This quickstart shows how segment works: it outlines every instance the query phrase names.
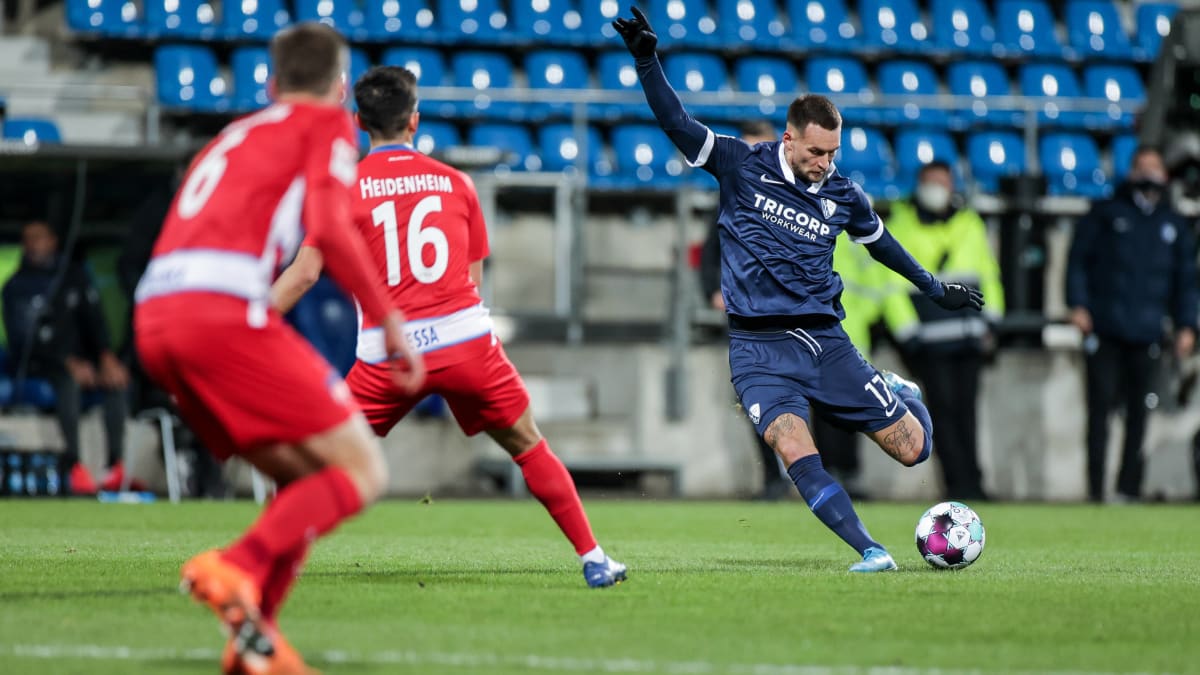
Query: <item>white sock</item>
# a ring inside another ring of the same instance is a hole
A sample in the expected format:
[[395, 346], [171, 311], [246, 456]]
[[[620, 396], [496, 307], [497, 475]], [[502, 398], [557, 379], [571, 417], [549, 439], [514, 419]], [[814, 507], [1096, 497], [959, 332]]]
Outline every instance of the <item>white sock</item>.
[[606, 556], [602, 548], [598, 544], [595, 548], [580, 556], [581, 563], [585, 564], [591, 562], [598, 563], [602, 563], [606, 560]]

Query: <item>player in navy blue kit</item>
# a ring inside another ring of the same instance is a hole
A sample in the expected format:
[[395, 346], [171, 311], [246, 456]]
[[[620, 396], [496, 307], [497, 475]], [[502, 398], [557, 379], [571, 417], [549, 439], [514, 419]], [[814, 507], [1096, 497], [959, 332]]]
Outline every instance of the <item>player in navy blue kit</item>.
[[932, 451], [932, 424], [916, 386], [891, 373], [882, 373], [865, 361], [842, 330], [841, 281], [831, 266], [836, 236], [845, 229], [852, 241], [866, 245], [872, 257], [906, 278], [943, 308], [980, 310], [984, 301], [976, 289], [941, 282], [922, 268], [886, 230], [860, 187], [837, 172], [832, 160], [840, 145], [841, 115], [829, 99], [812, 94], [800, 96], [790, 105], [783, 140], [750, 146], [737, 138], [718, 135], [688, 115], [666, 79], [655, 51], [658, 39], [642, 12], [635, 7], [632, 18], [612, 22], [633, 56], [649, 104], [658, 121], [691, 166], [705, 168], [720, 183], [719, 232], [722, 255], [721, 285], [729, 322], [731, 379], [741, 402], [757, 430], [787, 464], [789, 474], [814, 514], [863, 557], [849, 569], [854, 572], [878, 572], [897, 568], [893, 558], [868, 534], [844, 490], [824, 469], [808, 427], [812, 410], [839, 425], [864, 432], [894, 459], [909, 467], [926, 460]]

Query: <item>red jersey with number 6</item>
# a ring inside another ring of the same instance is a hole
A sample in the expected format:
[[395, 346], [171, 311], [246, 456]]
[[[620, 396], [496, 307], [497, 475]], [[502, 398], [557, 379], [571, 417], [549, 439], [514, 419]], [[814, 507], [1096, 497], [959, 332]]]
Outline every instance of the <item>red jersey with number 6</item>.
[[[491, 334], [491, 321], [469, 272], [471, 264], [484, 259], [489, 251], [486, 227], [474, 186], [467, 175], [406, 145], [378, 146], [358, 164], [358, 182], [354, 194], [354, 218], [375, 264], [384, 275], [389, 302], [403, 310], [409, 323], [409, 338], [415, 349], [428, 353]], [[357, 358], [371, 364], [382, 360], [382, 344], [376, 324], [364, 317], [360, 328]], [[429, 355], [426, 362], [431, 368], [448, 359], [442, 355]]]

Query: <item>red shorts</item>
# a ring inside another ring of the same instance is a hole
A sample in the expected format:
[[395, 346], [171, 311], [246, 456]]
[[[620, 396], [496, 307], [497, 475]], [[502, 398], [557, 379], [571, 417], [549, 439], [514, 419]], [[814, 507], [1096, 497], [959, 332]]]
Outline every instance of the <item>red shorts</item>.
[[482, 431], [512, 427], [529, 406], [529, 395], [522, 380], [498, 341], [493, 343], [490, 335], [445, 349], [460, 350], [471, 357], [429, 372], [423, 388], [413, 396], [405, 396], [395, 388], [386, 364], [373, 365], [357, 361], [346, 380], [376, 434], [383, 437], [418, 403], [431, 394], [441, 395], [446, 401], [461, 429], [468, 435], [474, 435]]
[[176, 399], [181, 415], [212, 453], [222, 459], [271, 445], [297, 443], [342, 424], [358, 410], [344, 381], [303, 338], [273, 313], [263, 329], [236, 322], [163, 321], [161, 316], [144, 316], [140, 307], [135, 332], [138, 355], [147, 373]]

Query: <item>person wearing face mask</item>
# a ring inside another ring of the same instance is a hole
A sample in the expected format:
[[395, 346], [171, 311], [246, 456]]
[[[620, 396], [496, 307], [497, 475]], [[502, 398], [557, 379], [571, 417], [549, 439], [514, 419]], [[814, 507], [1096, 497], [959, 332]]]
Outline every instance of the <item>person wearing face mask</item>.
[[98, 487], [88, 469], [81, 463], [79, 430], [82, 391], [99, 391], [102, 395], [109, 471], [101, 486], [107, 490], [119, 489], [123, 476], [122, 457], [126, 414], [125, 391], [129, 381], [128, 371], [112, 349], [108, 330], [101, 307], [99, 294], [85, 269], [60, 255], [57, 235], [47, 222], [31, 221], [22, 228], [22, 258], [18, 270], [2, 288], [3, 318], [9, 341], [12, 368], [17, 369], [26, 364], [26, 375], [48, 379], [55, 392], [57, 416], [65, 447], [59, 458], [59, 475], [67, 477], [68, 494], [94, 494]]
[[1168, 197], [1168, 175], [1160, 151], [1144, 145], [1135, 151], [1126, 183], [1119, 187], [1112, 199], [1097, 202], [1075, 226], [1066, 275], [1066, 300], [1071, 310], [1070, 320], [1084, 335], [1087, 400], [1087, 475], [1090, 500], [1098, 502], [1105, 500], [1105, 465], [1110, 411], [1119, 404], [1125, 409], [1125, 433], [1121, 466], [1113, 501], [1122, 502], [1140, 499], [1143, 470], [1142, 444], [1150, 407], [1151, 379], [1161, 352], [1165, 319], [1170, 319], [1174, 329], [1174, 350], [1181, 359], [1190, 354], [1195, 344], [1198, 302], [1194, 240], [1188, 221], [1173, 208]]
[[887, 325], [900, 344], [907, 361], [924, 388], [927, 404], [934, 422], [934, 445], [949, 498], [972, 500], [986, 499], [977, 453], [977, 406], [981, 369], [994, 343], [991, 327], [1004, 313], [1004, 296], [998, 263], [988, 239], [986, 226], [979, 214], [964, 205], [956, 193], [951, 165], [937, 160], [921, 167], [912, 200], [894, 204], [887, 222], [888, 229], [912, 254], [916, 260], [941, 278], [979, 287], [989, 301], [982, 314], [966, 314], [946, 311], [919, 293], [891, 295], [887, 298], [884, 313]]

